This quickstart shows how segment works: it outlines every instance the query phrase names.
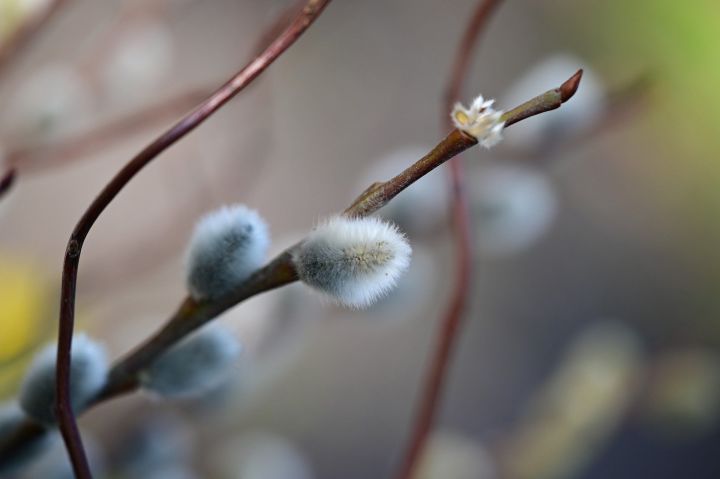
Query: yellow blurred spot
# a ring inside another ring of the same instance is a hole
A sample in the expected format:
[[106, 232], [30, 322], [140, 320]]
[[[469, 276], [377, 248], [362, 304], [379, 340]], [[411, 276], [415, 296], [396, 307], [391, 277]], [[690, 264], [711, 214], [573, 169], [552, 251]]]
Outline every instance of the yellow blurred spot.
[[20, 23], [19, 21], [22, 17], [22, 11], [19, 0], [0, 0], [0, 47], [5, 39], [10, 36]]
[[41, 340], [42, 332], [41, 323], [45, 313], [46, 301], [45, 290], [41, 275], [27, 263], [0, 253], [0, 322], [0, 393], [13, 389], [23, 370], [25, 363], [23, 354], [34, 347]]

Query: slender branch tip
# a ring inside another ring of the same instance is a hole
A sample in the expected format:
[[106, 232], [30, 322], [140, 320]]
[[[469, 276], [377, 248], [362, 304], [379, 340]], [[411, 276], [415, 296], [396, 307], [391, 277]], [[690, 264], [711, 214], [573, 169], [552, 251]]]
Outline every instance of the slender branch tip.
[[561, 96], [561, 102], [564, 103], [574, 96], [579, 86], [583, 73], [583, 69], [579, 69], [576, 73], [562, 84], [559, 89]]

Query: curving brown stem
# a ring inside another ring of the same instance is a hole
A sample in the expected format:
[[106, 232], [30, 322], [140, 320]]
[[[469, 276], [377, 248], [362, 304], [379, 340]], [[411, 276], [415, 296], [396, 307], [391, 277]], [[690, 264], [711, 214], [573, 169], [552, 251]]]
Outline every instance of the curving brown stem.
[[[115, 364], [111, 370], [106, 386], [93, 401], [93, 405], [132, 391], [138, 387], [138, 373], [159, 356], [192, 331], [215, 318], [228, 309], [250, 297], [296, 281], [297, 277], [291, 258], [296, 245], [291, 247], [255, 273], [240, 287], [227, 296], [216, 301], [199, 303], [186, 298], [171, 319], [158, 331], [133, 352]], [[375, 183], [365, 190], [343, 213], [348, 216], [359, 217], [370, 215], [386, 204], [414, 182], [463, 151], [477, 144], [476, 139], [454, 129], [433, 150], [401, 173], [387, 181]], [[513, 124], [529, 116], [557, 108], [572, 94], [571, 88], [578, 88], [579, 71], [560, 88], [548, 91], [523, 105], [506, 113], [502, 119], [509, 124]], [[5, 441], [0, 443], [0, 467], [8, 453], [27, 441], [37, 438], [45, 431], [30, 421], [25, 421]]]
[[[458, 337], [469, 291], [472, 271], [471, 220], [465, 188], [463, 159], [459, 157], [449, 163], [451, 187], [450, 191], [452, 214], [452, 223], [455, 242], [455, 285], [450, 300], [437, 334], [437, 343], [421, 390], [418, 408], [413, 422], [409, 440], [397, 477], [401, 479], [409, 479], [413, 476], [433, 425], [451, 356]], [[456, 54], [450, 78], [445, 93], [442, 114], [442, 123], [445, 128], [452, 128], [452, 123], [449, 113], [452, 109], [454, 103], [460, 99], [478, 40], [492, 14], [499, 5], [502, 0], [480, 0], [466, 29]]]
[[58, 342], [56, 388], [56, 417], [76, 476], [80, 479], [91, 479], [92, 477], [70, 401], [70, 371], [77, 275], [80, 255], [83, 243], [94, 223], [114, 198], [135, 175], [160, 154], [201, 124], [216, 111], [247, 86], [295, 42], [329, 4], [331, 0], [309, 0], [290, 25], [265, 50], [198, 106], [134, 157], [109, 183], [92, 203], [78, 222], [69, 239], [65, 254], [62, 279]]

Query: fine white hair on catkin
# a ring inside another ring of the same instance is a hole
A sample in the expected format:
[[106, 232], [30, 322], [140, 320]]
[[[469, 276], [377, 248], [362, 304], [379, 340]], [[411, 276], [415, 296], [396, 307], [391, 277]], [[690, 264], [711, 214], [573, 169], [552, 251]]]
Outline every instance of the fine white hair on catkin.
[[411, 248], [405, 236], [392, 224], [375, 217], [359, 218], [350, 218], [336, 215], [317, 226], [300, 245], [292, 256], [300, 279], [306, 284], [330, 297], [338, 303], [354, 308], [365, 308], [393, 288], [401, 274], [409, 267]]
[[[104, 386], [107, 376], [108, 366], [105, 348], [84, 334], [77, 334], [73, 339], [71, 352], [70, 389], [72, 406], [73, 410], [78, 411]], [[56, 421], [54, 409], [55, 395], [56, 354], [57, 350], [55, 344], [47, 346], [37, 354], [22, 384], [19, 399], [20, 405], [28, 416], [41, 423], [52, 426]]]
[[210, 324], [193, 334], [167, 351], [147, 367], [140, 375], [141, 385], [146, 389], [166, 398], [188, 398], [197, 397], [218, 387], [230, 376], [234, 365], [241, 352], [241, 345], [235, 336], [224, 328]]
[[228, 293], [246, 279], [264, 263], [269, 241], [268, 226], [257, 212], [242, 205], [234, 205], [221, 208], [203, 217], [196, 226], [186, 254], [187, 273], [186, 277], [188, 290], [193, 298], [198, 300], [218, 298]]

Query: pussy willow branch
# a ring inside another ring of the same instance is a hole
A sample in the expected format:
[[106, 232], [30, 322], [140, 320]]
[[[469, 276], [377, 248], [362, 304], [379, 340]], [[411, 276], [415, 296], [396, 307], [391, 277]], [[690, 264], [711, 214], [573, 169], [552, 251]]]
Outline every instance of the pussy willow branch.
[[[138, 386], [138, 373], [171, 347], [190, 333], [248, 298], [293, 282], [298, 279], [291, 258], [296, 245], [289, 248], [251, 276], [247, 281], [229, 295], [213, 302], [197, 302], [189, 298], [185, 299], [175, 313], [162, 328], [126, 357], [115, 363], [112, 368], [106, 385], [90, 406], [135, 390]], [[476, 144], [476, 139], [454, 129], [429, 153], [398, 175], [386, 181], [375, 183], [366, 189], [343, 213], [348, 216], [361, 217], [374, 213], [413, 183], [458, 154]], [[553, 89], [505, 113], [503, 118], [508, 126], [534, 115], [558, 108], [574, 94], [580, 81], [579, 71], [557, 89]], [[16, 450], [25, 442], [38, 437], [44, 430], [28, 419], [4, 443], [0, 443], [0, 458], [9, 457], [9, 451]]]
[[42, 11], [30, 15], [27, 19], [23, 19], [23, 23], [0, 45], [0, 73], [8, 66], [11, 60], [19, 55], [25, 47], [29, 45], [31, 41], [36, 35], [55, 15], [70, 0], [51, 0]]
[[[470, 288], [473, 256], [472, 247], [471, 222], [465, 185], [464, 165], [462, 157], [456, 157], [449, 164], [451, 185], [450, 194], [450, 202], [452, 210], [452, 223], [455, 242], [455, 282], [451, 297], [436, 336], [437, 343], [422, 386], [417, 412], [412, 424], [406, 451], [397, 474], [398, 479], [408, 479], [412, 478], [434, 423], [452, 353], [458, 338]], [[442, 115], [442, 125], [446, 128], [452, 128], [452, 123], [449, 113], [455, 102], [461, 99], [463, 89], [479, 39], [493, 13], [500, 4], [502, 0], [480, 0], [462, 38], [454, 63], [445, 94]]]
[[132, 159], [110, 182], [92, 203], [78, 222], [69, 239], [65, 254], [62, 277], [58, 343], [56, 387], [56, 417], [77, 479], [91, 479], [92, 477], [70, 401], [70, 371], [77, 275], [80, 255], [83, 243], [94, 223], [115, 197], [134, 176], [165, 150], [196, 128], [255, 79], [302, 35], [330, 2], [330, 0], [309, 0], [287, 29], [276, 38], [265, 51], [254, 59], [232, 78], [186, 116], [159, 137]]

